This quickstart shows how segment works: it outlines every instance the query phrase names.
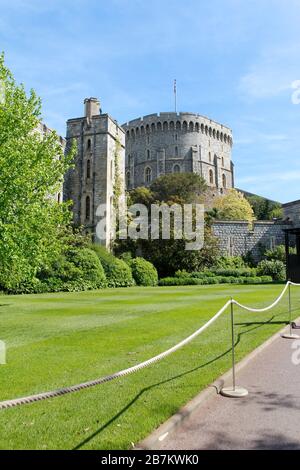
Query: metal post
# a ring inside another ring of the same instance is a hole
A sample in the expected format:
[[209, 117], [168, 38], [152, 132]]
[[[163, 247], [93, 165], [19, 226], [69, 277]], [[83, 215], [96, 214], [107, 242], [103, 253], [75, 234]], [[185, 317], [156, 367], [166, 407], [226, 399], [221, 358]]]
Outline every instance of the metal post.
[[232, 347], [232, 378], [233, 386], [233, 390], [234, 392], [236, 388], [235, 371], [235, 347], [234, 328], [234, 311], [233, 300], [231, 297], [231, 327]]
[[292, 330], [292, 308], [291, 289], [291, 284], [289, 279], [288, 291], [288, 295], [289, 311], [289, 333], [283, 334], [281, 336], [286, 339], [296, 339], [300, 337], [298, 335], [293, 333]]
[[248, 391], [244, 388], [236, 386], [235, 363], [235, 345], [234, 322], [234, 301], [232, 297], [231, 300], [231, 324], [232, 354], [232, 387], [230, 387], [222, 388], [221, 392], [220, 392], [223, 396], [227, 397], [238, 398], [244, 397], [248, 395]]

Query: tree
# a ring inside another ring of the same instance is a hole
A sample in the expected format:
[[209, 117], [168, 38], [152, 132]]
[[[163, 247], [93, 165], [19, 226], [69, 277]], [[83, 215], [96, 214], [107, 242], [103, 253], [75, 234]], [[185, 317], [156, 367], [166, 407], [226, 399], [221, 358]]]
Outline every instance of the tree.
[[226, 195], [222, 196], [218, 196], [215, 200], [214, 207], [217, 211], [218, 217], [222, 220], [245, 220], [250, 222], [254, 220], [254, 214], [253, 210], [251, 206], [243, 194], [233, 189], [231, 189]]
[[168, 202], [181, 204], [188, 203], [199, 202], [199, 197], [204, 193], [207, 188], [204, 178], [194, 173], [177, 173], [171, 174], [164, 175], [158, 178], [152, 183], [150, 188], [153, 194], [155, 200], [168, 203]]
[[260, 196], [252, 195], [254, 196], [246, 196], [246, 198], [249, 202], [254, 212], [255, 218], [258, 220], [270, 220], [274, 218], [282, 218], [283, 214], [282, 205], [279, 203], [271, 201]]
[[4, 288], [9, 290], [32, 280], [40, 268], [50, 262], [61, 252], [70, 219], [70, 212], [66, 204], [58, 204], [54, 197], [61, 185], [64, 173], [70, 165], [75, 149], [65, 156], [59, 143], [58, 136], [53, 132], [44, 137], [36, 130], [41, 120], [41, 104], [40, 100], [33, 91], [27, 96], [23, 85], [17, 85], [11, 73], [4, 63], [4, 56], [0, 55], [0, 81], [4, 92], [0, 104], [0, 285]]

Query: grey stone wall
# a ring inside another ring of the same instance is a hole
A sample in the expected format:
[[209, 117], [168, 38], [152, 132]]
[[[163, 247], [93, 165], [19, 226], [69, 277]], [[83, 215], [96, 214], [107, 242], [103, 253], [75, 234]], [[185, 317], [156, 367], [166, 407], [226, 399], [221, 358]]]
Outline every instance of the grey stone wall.
[[130, 121], [122, 126], [126, 133], [126, 184], [128, 189], [140, 186], [149, 186], [154, 179], [163, 174], [175, 172], [194, 172], [204, 177], [210, 187], [217, 188], [221, 193], [224, 188], [234, 188], [234, 168], [231, 160], [232, 138], [232, 131], [227, 127], [198, 114], [188, 113], [161, 113], [150, 115]]
[[300, 200], [296, 200], [289, 203], [283, 204], [284, 216], [291, 221], [295, 225], [300, 225]]
[[219, 245], [222, 254], [228, 256], [240, 256], [245, 255], [250, 252], [252, 255], [255, 261], [260, 261], [263, 250], [274, 248], [275, 246], [285, 244], [285, 239], [283, 229], [288, 227], [288, 224], [269, 221], [255, 221], [250, 227], [248, 222], [244, 221], [216, 221], [212, 227], [214, 235], [219, 239]]
[[[86, 230], [94, 235], [96, 241], [100, 242], [108, 248], [114, 235], [112, 225], [115, 172], [115, 158], [117, 142], [121, 143], [118, 156], [121, 191], [124, 192], [125, 186], [124, 182], [125, 170], [125, 135], [123, 130], [108, 114], [94, 114], [100, 111], [100, 103], [95, 99], [85, 100], [85, 110], [91, 114], [81, 118], [67, 120], [66, 150], [70, 149], [73, 139], [77, 142], [78, 150], [75, 161], [75, 168], [69, 170], [65, 177], [64, 186], [64, 200], [72, 200], [74, 224], [85, 226]], [[107, 234], [105, 240], [98, 240], [95, 236], [96, 228], [99, 218], [96, 214], [97, 209], [100, 204], [106, 204], [106, 220]], [[87, 215], [87, 206], [91, 208]]]

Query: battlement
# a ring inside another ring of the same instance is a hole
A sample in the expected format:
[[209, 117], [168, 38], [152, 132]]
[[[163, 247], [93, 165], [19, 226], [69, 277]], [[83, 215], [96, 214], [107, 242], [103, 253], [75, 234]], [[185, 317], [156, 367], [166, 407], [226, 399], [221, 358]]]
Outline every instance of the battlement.
[[122, 126], [126, 132], [127, 139], [138, 137], [144, 134], [159, 132], [177, 131], [202, 133], [208, 137], [232, 145], [233, 142], [231, 129], [208, 118], [199, 114], [184, 112], [177, 113], [173, 112], [162, 112], [155, 114], [150, 114], [130, 121], [122, 125]]

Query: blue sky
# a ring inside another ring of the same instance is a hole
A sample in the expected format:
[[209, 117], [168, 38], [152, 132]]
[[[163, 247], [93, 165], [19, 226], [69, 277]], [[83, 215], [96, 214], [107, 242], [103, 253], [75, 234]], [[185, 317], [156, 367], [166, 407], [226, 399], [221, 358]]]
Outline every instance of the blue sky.
[[233, 128], [234, 140], [233, 158], [235, 165], [237, 187], [285, 202], [300, 198], [300, 106], [292, 103], [292, 83], [300, 78], [300, 37], [299, 33], [300, 15], [300, 0], [169, 0], [49, 0], [45, 2], [38, 0], [0, 0], [0, 50], [4, 50], [7, 63], [18, 80], [35, 89], [42, 98], [44, 121], [65, 136], [65, 122], [68, 118], [82, 116], [84, 97], [93, 96], [100, 98], [103, 111], [109, 113], [121, 123], [139, 116], [156, 112], [173, 110], [173, 79], [177, 79], [179, 111], [198, 112]]

